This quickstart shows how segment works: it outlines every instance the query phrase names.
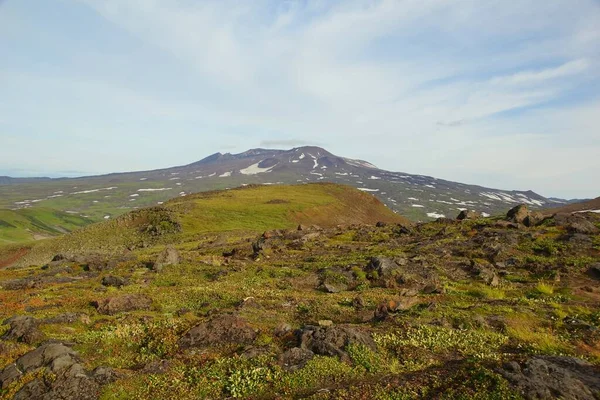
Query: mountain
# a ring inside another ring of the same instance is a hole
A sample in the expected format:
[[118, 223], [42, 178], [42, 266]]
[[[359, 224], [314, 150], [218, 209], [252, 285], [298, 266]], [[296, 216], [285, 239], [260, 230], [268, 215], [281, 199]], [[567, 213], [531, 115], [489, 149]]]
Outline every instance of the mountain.
[[0, 208], [29, 208], [40, 204], [67, 212], [84, 215], [96, 220], [111, 218], [132, 209], [158, 204], [172, 198], [202, 191], [231, 188], [251, 184], [297, 184], [313, 182], [333, 182], [349, 185], [376, 196], [392, 210], [415, 221], [433, 220], [439, 217], [455, 217], [461, 210], [468, 209], [488, 214], [499, 214], [520, 203], [525, 203], [533, 209], [567, 204], [566, 200], [546, 198], [531, 191], [508, 191], [449, 181], [427, 176], [383, 170], [366, 161], [337, 156], [320, 147], [306, 146], [289, 150], [253, 149], [238, 154], [216, 153], [191, 164], [158, 170], [122, 173], [76, 178], [45, 179], [9, 181], [9, 184], [3, 184], [7, 179], [0, 181]]

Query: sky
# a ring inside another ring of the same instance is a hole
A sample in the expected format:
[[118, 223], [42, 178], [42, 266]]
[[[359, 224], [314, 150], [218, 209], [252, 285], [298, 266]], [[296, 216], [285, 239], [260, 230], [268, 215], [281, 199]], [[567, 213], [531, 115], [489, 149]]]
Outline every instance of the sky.
[[248, 1], [234, 0], [0, 0], [0, 176], [70, 176], [160, 168], [190, 163], [216, 152], [241, 152], [256, 147], [285, 148], [316, 144], [337, 155], [367, 160], [381, 168], [503, 189], [532, 190], [545, 196], [580, 198], [600, 197], [600, 0], [258, 0]]

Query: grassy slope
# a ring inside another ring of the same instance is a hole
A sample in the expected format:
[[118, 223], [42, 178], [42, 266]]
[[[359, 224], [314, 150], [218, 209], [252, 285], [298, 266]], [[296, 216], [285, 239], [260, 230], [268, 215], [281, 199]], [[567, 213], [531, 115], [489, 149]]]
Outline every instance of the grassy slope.
[[0, 244], [22, 242], [33, 240], [41, 236], [58, 236], [94, 222], [92, 220], [84, 217], [46, 208], [30, 208], [32, 209], [10, 210], [6, 210], [0, 209]]
[[[435, 222], [415, 227], [412, 234], [397, 234], [394, 227], [357, 226], [344, 229], [329, 229], [299, 247], [289, 239], [276, 239], [258, 260], [251, 260], [247, 229], [261, 230], [315, 221], [328, 214], [330, 223], [367, 210], [367, 206], [351, 208], [370, 199], [343, 187], [326, 184], [296, 187], [262, 187], [190, 196], [167, 203], [163, 209], [146, 210], [87, 228], [62, 240], [49, 240], [42, 243], [115, 243], [166, 210], [183, 224], [183, 235], [165, 235], [181, 253], [182, 263], [155, 274], [142, 261], [154, 259], [164, 243], [133, 249], [134, 258], [98, 275], [89, 274], [76, 262], [40, 270], [39, 265], [29, 268], [0, 270], [0, 286], [11, 279], [26, 279], [48, 273], [78, 279], [67, 283], [48, 283], [22, 290], [0, 290], [0, 321], [13, 315], [30, 315], [40, 320], [67, 312], [84, 313], [84, 318], [72, 323], [51, 323], [40, 326], [47, 337], [74, 343], [89, 370], [101, 365], [120, 369], [120, 380], [103, 388], [102, 399], [295, 398], [360, 400], [367, 399], [520, 399], [495, 371], [507, 361], [541, 355], [574, 355], [600, 365], [600, 342], [597, 335], [600, 320], [598, 283], [584, 273], [588, 265], [600, 261], [600, 235], [589, 235], [594, 247], [564, 241], [565, 227], [550, 225], [514, 230], [498, 227], [493, 219], [457, 222]], [[284, 371], [277, 364], [278, 354], [295, 345], [293, 333], [279, 338], [273, 331], [282, 324], [289, 324], [293, 331], [321, 320], [331, 320], [337, 325], [351, 323], [371, 333], [377, 342], [376, 351], [352, 346], [349, 363], [335, 357], [317, 356], [298, 371]], [[202, 352], [185, 352], [177, 347], [177, 340], [192, 326], [220, 313], [235, 313], [261, 332], [252, 347], [268, 351], [265, 355], [252, 358], [239, 357], [245, 346], [213, 346]], [[371, 322], [378, 305], [402, 299], [401, 289], [415, 286], [422, 271], [429, 271], [443, 289], [443, 293], [418, 293], [419, 305], [392, 314], [385, 321]], [[90, 302], [126, 293], [147, 294], [154, 302], [151, 310], [128, 312], [113, 316], [99, 315]], [[361, 270], [375, 254], [409, 259], [406, 280], [379, 283]], [[479, 277], [467, 273], [470, 259], [489, 266], [486, 256], [499, 245], [498, 261], [511, 260], [497, 287], [490, 287]], [[36, 346], [0, 339], [6, 350], [0, 352], [0, 369]], [[326, 293], [316, 287], [324, 275], [333, 281], [346, 279], [351, 287], [339, 293]], [[99, 281], [108, 274], [126, 277], [131, 283], [120, 289], [103, 287]], [[167, 359], [166, 373], [151, 374], [139, 367]], [[27, 382], [27, 375], [0, 394], [0, 398], [7, 398]], [[226, 262], [221, 254], [236, 247], [241, 254]], [[349, 266], [360, 266], [352, 278], [338, 273]], [[382, 214], [358, 218], [394, 217], [380, 209]], [[591, 221], [600, 227], [600, 216], [590, 215]], [[353, 298], [360, 297], [364, 306], [353, 306]], [[0, 336], [8, 328], [0, 325]]]
[[[29, 254], [20, 261], [25, 264], [45, 263], [56, 253], [76, 254], [90, 252], [118, 254], [127, 248], [138, 247], [157, 240], [162, 242], [179, 241], [202, 233], [213, 232], [241, 231], [257, 233], [269, 229], [293, 228], [298, 224], [316, 224], [324, 227], [342, 224], [388, 222], [409, 223], [406, 219], [395, 214], [374, 197], [348, 186], [324, 184], [281, 186], [255, 186], [224, 191], [206, 192], [174, 199], [161, 206], [131, 212], [115, 219], [95, 224], [63, 237], [36, 243]], [[181, 233], [158, 238], [152, 237], [139, 232], [151, 224], [158, 225], [160, 221], [178, 223], [182, 228]]]

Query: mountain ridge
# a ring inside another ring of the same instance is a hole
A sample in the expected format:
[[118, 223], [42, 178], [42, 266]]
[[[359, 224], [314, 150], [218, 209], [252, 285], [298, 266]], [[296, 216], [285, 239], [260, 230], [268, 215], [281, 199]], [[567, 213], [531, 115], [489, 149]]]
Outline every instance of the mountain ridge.
[[525, 203], [535, 209], [567, 204], [571, 201], [544, 197], [531, 190], [524, 191], [495, 189], [482, 186], [450, 181], [429, 176], [384, 170], [367, 161], [338, 156], [318, 146], [302, 146], [287, 150], [255, 148], [236, 154], [217, 152], [190, 164], [152, 170], [115, 173], [87, 177], [26, 180], [11, 181], [7, 184], [0, 184], [0, 208], [18, 209], [36, 206], [40, 203], [64, 211], [78, 212], [96, 219], [110, 218], [132, 209], [154, 205], [172, 198], [202, 191], [225, 189], [252, 184], [298, 184], [314, 182], [330, 182], [346, 184], [375, 195], [392, 210], [415, 221], [424, 221], [444, 217], [453, 217], [465, 209], [477, 211], [486, 215], [503, 213], [516, 204]]

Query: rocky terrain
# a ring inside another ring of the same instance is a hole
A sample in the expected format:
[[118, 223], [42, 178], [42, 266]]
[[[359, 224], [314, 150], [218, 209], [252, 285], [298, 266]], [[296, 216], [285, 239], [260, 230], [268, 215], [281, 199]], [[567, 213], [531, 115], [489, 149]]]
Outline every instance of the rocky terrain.
[[369, 194], [336, 184], [261, 186], [180, 197], [153, 208], [138, 210], [66, 235], [32, 244], [0, 247], [0, 396], [7, 399], [183, 399], [187, 398], [314, 399], [599, 399], [600, 391], [600, 214], [591, 212], [544, 214], [520, 204], [501, 216], [488, 218], [469, 210], [425, 223], [413, 223], [395, 214]]
[[[95, 221], [113, 218], [130, 210], [159, 204], [167, 200], [197, 192], [237, 187], [250, 184], [298, 184], [314, 182], [331, 182], [352, 186], [375, 196], [392, 210], [414, 221], [431, 221], [441, 217], [453, 217], [462, 210], [472, 210], [488, 215], [502, 214], [515, 205], [523, 203], [534, 209], [553, 207], [566, 204], [565, 200], [546, 198], [531, 191], [513, 191], [494, 189], [401, 172], [392, 172], [379, 169], [369, 162], [336, 156], [319, 147], [302, 147], [289, 150], [254, 149], [238, 154], [225, 154], [217, 153], [192, 164], [159, 170], [114, 174], [68, 179], [48, 179], [36, 178], [26, 179], [0, 178], [0, 208], [37, 210], [41, 206], [58, 210], [64, 213]], [[30, 229], [20, 233], [32, 239], [36, 229]], [[9, 230], [0, 226], [0, 233]], [[69, 226], [56, 225], [68, 230]]]

